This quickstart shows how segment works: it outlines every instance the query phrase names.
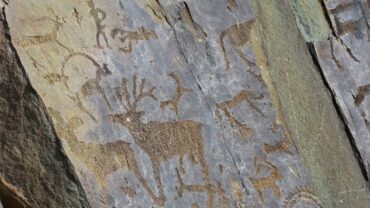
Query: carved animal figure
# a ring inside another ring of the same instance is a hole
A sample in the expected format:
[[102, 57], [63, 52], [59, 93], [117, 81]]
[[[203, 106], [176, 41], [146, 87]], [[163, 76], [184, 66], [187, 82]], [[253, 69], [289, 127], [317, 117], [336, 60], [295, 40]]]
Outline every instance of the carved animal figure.
[[314, 205], [317, 208], [323, 208], [319, 200], [309, 189], [305, 187], [300, 187], [302, 188], [298, 188], [291, 193], [284, 203], [284, 208], [294, 208], [296, 204], [302, 203], [311, 205], [310, 207]]
[[193, 90], [186, 88], [182, 87], [181, 82], [181, 81], [178, 77], [174, 72], [172, 72], [168, 74], [169, 77], [173, 79], [176, 83], [176, 94], [174, 95], [172, 100], [168, 100], [164, 101], [161, 102], [160, 106], [162, 110], [166, 108], [167, 106], [171, 105], [172, 110], [174, 110], [178, 118], [179, 114], [178, 104], [184, 93], [190, 92]]
[[131, 171], [137, 178], [144, 189], [156, 204], [163, 205], [164, 199], [156, 196], [141, 173], [135, 159], [134, 152], [130, 146], [130, 143], [121, 140], [110, 143], [101, 144], [89, 143], [79, 141], [74, 131], [83, 124], [82, 120], [76, 117], [71, 118], [66, 122], [60, 113], [52, 108], [48, 108], [49, 113], [53, 118], [58, 136], [67, 141], [68, 147], [72, 153], [76, 155], [78, 159], [82, 161], [95, 176], [101, 191], [105, 191], [106, 187], [105, 176], [114, 172], [120, 169]]
[[277, 152], [289, 152], [289, 150], [291, 146], [291, 142], [284, 138], [283, 139], [279, 141], [274, 145], [264, 144], [263, 148], [264, 152], [266, 155]]
[[240, 134], [243, 138], [247, 138], [251, 135], [252, 131], [247, 125], [240, 122], [231, 114], [229, 110], [243, 102], [245, 102], [249, 103], [251, 107], [261, 114], [263, 115], [263, 112], [255, 106], [251, 100], [252, 99], [261, 99], [264, 97], [261, 95], [255, 95], [245, 90], [243, 90], [235, 96], [230, 100], [220, 103], [216, 105], [216, 110], [217, 108], [216, 114], [220, 121], [221, 117], [219, 110], [220, 111], [222, 111], [230, 123], [233, 128], [237, 128]]
[[[140, 119], [145, 113], [137, 109], [139, 102], [146, 97], [156, 101], [157, 100], [153, 93], [156, 87], [152, 87], [145, 91], [146, 80], [142, 79], [138, 90], [137, 81], [137, 75], [135, 74], [132, 80], [132, 93], [130, 96], [128, 89], [128, 80], [125, 78], [122, 79], [122, 84], [120, 88], [116, 88], [116, 94], [126, 112], [110, 115], [109, 117], [112, 122], [120, 124], [128, 129], [137, 145], [148, 155], [152, 163], [152, 167], [157, 186], [160, 191], [160, 197], [165, 198], [163, 187], [160, 176], [160, 163], [179, 156], [180, 166], [182, 166], [183, 157], [187, 154], [193, 163], [198, 162], [200, 165], [203, 178], [207, 186], [211, 184], [209, 176], [208, 167], [204, 155], [204, 148], [201, 130], [201, 124], [195, 122], [190, 120], [186, 120], [162, 123], [164, 122], [151, 121], [147, 123], [143, 123]], [[212, 206], [213, 196], [212, 192], [208, 192], [208, 202], [209, 206]]]
[[108, 69], [107, 64], [103, 64], [102, 66], [91, 56], [81, 52], [73, 52], [67, 56], [62, 64], [61, 72], [62, 74], [61, 76], [63, 81], [66, 88], [71, 91], [70, 87], [69, 87], [67, 82], [69, 77], [65, 75], [65, 69], [66, 63], [68, 63], [72, 58], [77, 57], [81, 57], [86, 59], [90, 61], [96, 68], [96, 76], [93, 78], [86, 81], [81, 87], [74, 97], [70, 97], [77, 103], [79, 108], [84, 112], [88, 114], [96, 122], [96, 118], [83, 106], [81, 98], [85, 98], [97, 94], [101, 96], [109, 110], [113, 110], [107, 96], [106, 95], [103, 88], [101, 87], [100, 83], [103, 77], [107, 76], [112, 74], [110, 70]]
[[31, 54], [25, 49], [31, 46], [35, 46], [52, 42], [58, 43], [57, 44], [68, 51], [70, 51], [70, 49], [63, 44], [58, 40], [58, 33], [62, 25], [58, 16], [57, 15], [55, 20], [52, 19], [50, 20], [54, 22], [54, 26], [51, 32], [43, 35], [39, 35], [25, 36], [13, 39], [14, 44], [17, 45], [21, 46], [26, 54], [32, 61], [35, 68], [39, 68], [36, 66], [40, 66], [43, 68], [45, 67], [41, 64], [33, 57], [32, 58]]
[[106, 18], [106, 13], [101, 9], [96, 7], [93, 1], [94, 0], [86, 0], [86, 2], [88, 6], [90, 9], [90, 13], [93, 18], [97, 29], [96, 36], [97, 47], [102, 48], [100, 41], [101, 36], [105, 42], [107, 47], [110, 48], [106, 33], [105, 34], [106, 25], [102, 23]]
[[226, 71], [230, 69], [230, 62], [228, 58], [226, 53], [224, 40], [226, 36], [227, 37], [231, 46], [243, 61], [244, 63], [250, 67], [255, 65], [256, 64], [252, 62], [247, 59], [243, 53], [242, 50], [243, 47], [250, 44], [250, 33], [253, 26], [254, 20], [249, 20], [242, 23], [234, 25], [222, 32], [221, 31], [220, 38], [220, 43], [222, 50], [226, 67]]
[[259, 202], [261, 205], [264, 201], [263, 196], [263, 191], [266, 189], [270, 188], [273, 192], [273, 193], [276, 197], [280, 197], [280, 191], [279, 187], [275, 184], [275, 181], [282, 179], [282, 177], [279, 173], [277, 168], [265, 159], [263, 160], [256, 158], [255, 157], [254, 166], [254, 175], [257, 176], [260, 172], [262, 167], [267, 167], [270, 171], [270, 172], [269, 176], [258, 178], [250, 178], [251, 182], [256, 190], [259, 198]]
[[58, 33], [62, 24], [61, 22], [60, 24], [60, 18], [56, 16], [56, 20], [52, 20], [54, 23], [54, 27], [51, 32], [44, 35], [22, 36], [24, 37], [22, 37], [14, 39], [14, 43], [24, 48], [30, 46], [42, 44], [55, 41], [58, 42], [57, 39]]
[[129, 31], [122, 29], [116, 28], [111, 31], [111, 36], [114, 40], [118, 34], [120, 35], [119, 39], [124, 45], [128, 45], [125, 47], [119, 47], [119, 51], [123, 52], [124, 53], [131, 53], [132, 51], [132, 46], [135, 42], [136, 45], [139, 41], [143, 41], [151, 39], [158, 39], [158, 37], [155, 32], [154, 30], [148, 30], [141, 26], [138, 30], [134, 31]]

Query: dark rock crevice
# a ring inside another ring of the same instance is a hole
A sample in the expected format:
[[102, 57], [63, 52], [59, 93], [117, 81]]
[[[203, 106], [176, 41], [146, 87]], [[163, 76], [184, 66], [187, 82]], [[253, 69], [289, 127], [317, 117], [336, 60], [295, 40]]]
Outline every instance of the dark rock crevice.
[[363, 177], [368, 183], [369, 179], [367, 173], [366, 168], [359, 150], [357, 147], [354, 137], [349, 129], [347, 122], [343, 113], [338, 103], [337, 103], [335, 94], [331, 88], [326, 78], [318, 60], [317, 54], [316, 54], [314, 46], [312, 43], [307, 43], [313, 62], [315, 65], [317, 70], [321, 76], [324, 85], [330, 94], [332, 102], [338, 116], [344, 127], [345, 132], [347, 136], [349, 139], [352, 149], [354, 155], [357, 160], [359, 166], [361, 170]]

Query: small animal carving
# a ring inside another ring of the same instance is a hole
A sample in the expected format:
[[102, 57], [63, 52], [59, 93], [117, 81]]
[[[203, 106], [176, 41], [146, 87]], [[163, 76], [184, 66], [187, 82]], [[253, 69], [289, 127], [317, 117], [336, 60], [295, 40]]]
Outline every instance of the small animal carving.
[[[282, 176], [280, 176], [278, 169], [272, 164], [265, 159], [261, 159], [255, 158], [254, 165], [254, 173], [255, 177], [251, 178], [250, 177], [251, 182], [256, 190], [259, 198], [259, 204], [263, 204], [264, 201], [263, 196], [263, 191], [266, 189], [271, 189], [273, 193], [276, 197], [280, 198], [280, 190], [277, 184], [274, 182], [282, 179]], [[269, 176], [262, 177], [258, 178], [257, 177], [260, 172], [262, 167], [265, 167], [270, 170], [270, 172]]]
[[96, 27], [97, 30], [96, 35], [96, 39], [97, 47], [102, 48], [103, 48], [100, 42], [101, 36], [105, 42], [107, 47], [110, 48], [106, 33], [105, 34], [106, 25], [102, 23], [106, 18], [106, 12], [99, 8], [96, 8], [95, 4], [94, 4], [93, 0], [86, 0], [86, 2], [87, 4], [90, 9], [90, 13], [94, 20]]
[[232, 127], [238, 129], [240, 135], [244, 138], [249, 138], [252, 133], [252, 129], [247, 126], [247, 125], [240, 122], [230, 113], [230, 109], [238, 105], [243, 102], [249, 103], [251, 107], [261, 114], [263, 115], [263, 112], [255, 106], [251, 100], [252, 99], [256, 99], [260, 100], [264, 97], [261, 95], [255, 95], [245, 90], [243, 90], [240, 92], [230, 100], [220, 103], [216, 105], [216, 110], [217, 108], [216, 114], [220, 121], [221, 115], [219, 111], [222, 111], [230, 123]]
[[179, 114], [178, 104], [183, 94], [184, 94], [188, 92], [192, 92], [192, 90], [187, 88], [182, 87], [181, 82], [181, 81], [178, 77], [174, 72], [172, 72], [167, 75], [174, 80], [176, 84], [176, 90], [175, 94], [171, 100], [162, 101], [160, 105], [161, 109], [164, 110], [167, 106], [171, 106], [171, 109], [174, 110], [178, 118]]
[[122, 140], [116, 141], [115, 142], [102, 144], [90, 143], [79, 141], [74, 131], [82, 125], [83, 125], [83, 121], [76, 117], [72, 117], [66, 122], [62, 116], [61, 113], [52, 108], [47, 108], [55, 123], [57, 135], [66, 141], [67, 141], [68, 147], [72, 153], [76, 155], [78, 159], [82, 161], [95, 176], [101, 191], [105, 191], [106, 188], [105, 177], [121, 168], [132, 172], [137, 178], [145, 190], [156, 204], [163, 205], [164, 201], [163, 198], [156, 196], [143, 176], [140, 171], [135, 157], [134, 152], [130, 146], [130, 144]]
[[114, 40], [118, 34], [119, 35], [120, 35], [119, 39], [124, 46], [123, 47], [119, 47], [119, 51], [123, 52], [124, 53], [131, 53], [132, 51], [132, 46], [135, 42], [136, 45], [139, 41], [143, 41], [151, 39], [158, 39], [158, 37], [155, 32], [154, 30], [148, 30], [141, 26], [138, 30], [134, 31], [129, 31], [122, 29], [116, 28], [111, 31], [111, 36]]
[[44, 35], [22, 36], [24, 37], [17, 38], [13, 40], [15, 44], [20, 46], [24, 48], [26, 47], [52, 42], [56, 41], [55, 42], [59, 43], [59, 41], [57, 39], [58, 33], [62, 24], [59, 17], [56, 17], [56, 19], [51, 21], [55, 22], [54, 23], [54, 27], [51, 32]]
[[284, 208], [293, 208], [296, 206], [294, 205], [300, 204], [301, 206], [303, 205], [299, 203], [302, 203], [308, 205], [310, 205], [310, 207], [314, 206], [316, 208], [323, 208], [319, 200], [308, 188], [304, 187], [301, 187], [296, 189], [291, 193], [290, 193], [288, 197], [285, 201], [284, 204]]
[[[227, 56], [225, 48], [225, 43], [224, 41], [225, 37], [228, 37], [229, 42], [231, 46], [243, 61], [244, 63], [250, 67], [255, 65], [256, 64], [252, 62], [247, 59], [243, 53], [242, 48], [250, 44], [250, 33], [252, 29], [254, 21], [255, 20], [249, 20], [239, 24], [236, 24], [225, 30], [220, 34], [220, 39], [219, 39], [223, 54], [226, 67], [226, 71], [230, 69], [230, 62]], [[251, 73], [255, 76], [260, 77], [253, 73]]]
[[[190, 120], [186, 120], [170, 122], [165, 122], [151, 121], [147, 123], [142, 123], [141, 118], [145, 113], [137, 109], [139, 102], [145, 98], [149, 98], [155, 101], [157, 100], [153, 93], [155, 89], [155, 86], [145, 90], [146, 79], [142, 79], [139, 88], [137, 84], [137, 76], [135, 73], [132, 80], [132, 91], [131, 96], [128, 90], [128, 80], [123, 77], [121, 87], [116, 88], [116, 95], [126, 112], [110, 115], [109, 117], [112, 122], [120, 124], [128, 129], [137, 145], [148, 155], [152, 163], [152, 167], [157, 186], [160, 191], [161, 198], [165, 198], [163, 187], [160, 176], [160, 163], [173, 158], [178, 157], [181, 164], [185, 155], [188, 155], [193, 163], [198, 162], [201, 167], [202, 176], [205, 181], [206, 186], [210, 186], [211, 182], [209, 176], [208, 167], [204, 155], [204, 147], [201, 129], [202, 125]], [[208, 192], [208, 204], [212, 207], [213, 196], [212, 192]]]

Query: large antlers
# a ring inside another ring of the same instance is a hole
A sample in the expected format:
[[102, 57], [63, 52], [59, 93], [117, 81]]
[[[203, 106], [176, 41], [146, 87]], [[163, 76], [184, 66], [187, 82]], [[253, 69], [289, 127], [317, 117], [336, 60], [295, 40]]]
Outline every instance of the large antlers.
[[[144, 90], [146, 82], [147, 81], [143, 78], [140, 83], [139, 92], [137, 92], [137, 74], [134, 74], [132, 80], [132, 93], [131, 93], [133, 98], [132, 99], [128, 89], [128, 79], [126, 78], [122, 78], [122, 82], [121, 87], [118, 87], [114, 88], [117, 97], [125, 109], [125, 110], [129, 111], [131, 110], [135, 110], [139, 101], [146, 97], [152, 98], [153, 100], [157, 101], [156, 97], [153, 95], [153, 91], [157, 88], [156, 87], [152, 87], [146, 91]], [[125, 105], [124, 100], [125, 98], [126, 103]]]

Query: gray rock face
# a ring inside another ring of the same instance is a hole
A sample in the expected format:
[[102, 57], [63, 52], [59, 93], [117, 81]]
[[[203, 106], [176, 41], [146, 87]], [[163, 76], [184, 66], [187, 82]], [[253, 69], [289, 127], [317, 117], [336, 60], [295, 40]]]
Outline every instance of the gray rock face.
[[[7, 113], [8, 119], [21, 119], [22, 127], [32, 128], [29, 138], [38, 135], [54, 140], [46, 150], [63, 158], [62, 149], [71, 161], [91, 207], [342, 207], [355, 204], [351, 190], [355, 190], [358, 197], [368, 202], [368, 191], [351, 152], [350, 146], [324, 86], [319, 77], [303, 40], [299, 35], [293, 12], [286, 0], [282, 3], [230, 0], [197, 1], [149, 0], [120, 0], [110, 1], [98, 0], [28, 1], [12, 0], [5, 8], [11, 39], [29, 78], [30, 83], [19, 73], [20, 87], [12, 91], [4, 89], [4, 112], [11, 112], [12, 106], [7, 104], [11, 96], [27, 101], [18, 101], [27, 107], [15, 117]], [[76, 195], [71, 202], [64, 198], [49, 198], [57, 204], [49, 207], [87, 207], [83, 192], [71, 177], [66, 194], [62, 189], [61, 196]], [[342, 158], [322, 158], [320, 144], [331, 145], [330, 151], [336, 148], [341, 139]], [[325, 51], [332, 49], [324, 45], [334, 41], [314, 42], [320, 62], [325, 61]], [[273, 23], [286, 23], [284, 27], [291, 36], [281, 43], [282, 33]], [[56, 138], [54, 133], [39, 97], [43, 100], [54, 125]], [[54, 194], [57, 187], [66, 187], [63, 176], [54, 183], [65, 185], [48, 187]], [[345, 164], [334, 176], [329, 165]], [[354, 64], [358, 65], [367, 59], [356, 54]], [[30, 194], [26, 192], [24, 198], [41, 207], [40, 202], [29, 199]], [[364, 97], [359, 106], [367, 114]], [[58, 166], [70, 171], [68, 164], [60, 162]], [[312, 40], [324, 37], [329, 30], [325, 30]], [[318, 109], [317, 100], [322, 100], [323, 110]], [[13, 121], [3, 124], [18, 128]], [[315, 83], [314, 87], [307, 90], [307, 83]], [[321, 119], [319, 124], [313, 117], [319, 114]], [[300, 103], [298, 94], [302, 94], [302, 100], [311, 102]], [[282, 9], [288, 9], [285, 22]], [[320, 158], [313, 164], [309, 158]], [[340, 180], [350, 176], [349, 183]], [[299, 75], [306, 71], [308, 79]], [[299, 67], [303, 69], [296, 73], [292, 70]], [[285, 83], [297, 84], [295, 89]], [[286, 52], [276, 55], [283, 47]], [[16, 183], [22, 190], [28, 188]], [[10, 73], [3, 66], [4, 74]], [[303, 79], [292, 81], [290, 77]], [[279, 79], [285, 74], [286, 80]], [[290, 92], [297, 96], [292, 99]], [[14, 151], [16, 155], [24, 151]], [[284, 67], [292, 67], [284, 71]]]
[[325, 1], [325, 7], [330, 18], [330, 22], [333, 30], [333, 34], [329, 40], [315, 42], [315, 47], [320, 66], [330, 87], [334, 93], [337, 102], [345, 118], [346, 122], [355, 141], [354, 141], [362, 157], [364, 165], [369, 174], [370, 168], [370, 97], [370, 45], [369, 2], [357, 0], [351, 1], [337, 1]]

